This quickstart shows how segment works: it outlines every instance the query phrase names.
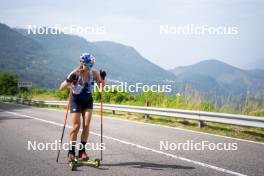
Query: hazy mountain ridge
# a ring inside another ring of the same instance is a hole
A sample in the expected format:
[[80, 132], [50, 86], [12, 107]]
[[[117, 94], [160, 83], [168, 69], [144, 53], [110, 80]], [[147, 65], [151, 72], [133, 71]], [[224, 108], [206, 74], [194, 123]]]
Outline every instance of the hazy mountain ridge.
[[[179, 80], [184, 84], [189, 86], [196, 90], [204, 97], [209, 98], [215, 96], [223, 97], [239, 101], [248, 95], [259, 98], [263, 98], [264, 94], [260, 93], [264, 88], [264, 75], [263, 77], [264, 70], [243, 70], [220, 61], [216, 60], [206, 60], [189, 66], [181, 67], [177, 67], [171, 70], [170, 71], [176, 75]], [[186, 92], [186, 94], [190, 94], [190, 92]], [[213, 94], [211, 89], [214, 89]]]
[[39, 86], [47, 87], [51, 87], [57, 80], [47, 76], [53, 71], [50, 67], [52, 59], [42, 45], [36, 41], [24, 36], [5, 25], [0, 23], [0, 67], [2, 71], [7, 71], [16, 73], [22, 77], [24, 81], [28, 81], [37, 82]]
[[[107, 70], [109, 78], [118, 80], [122, 81], [133, 82], [141, 82], [146, 83], [161, 82], [166, 79], [174, 80], [175, 76], [168, 71], [161, 68], [144, 58], [132, 47], [113, 42], [106, 41], [100, 42], [90, 42], [81, 37], [77, 36], [63, 34], [57, 35], [33, 35], [35, 34], [28, 35], [26, 30], [16, 29], [24, 35], [36, 40], [43, 45], [56, 60], [60, 60], [62, 63], [66, 60], [68, 64], [62, 65], [63, 69], [61, 71], [67, 70], [71, 70], [73, 65], [78, 65], [79, 61], [79, 57], [81, 53], [85, 52], [89, 52], [95, 55], [96, 61], [95, 68], [101, 68]], [[156, 79], [151, 79], [154, 77]]]
[[156, 83], [167, 84], [166, 80], [170, 80], [173, 87], [173, 94], [180, 93], [180, 94], [195, 97], [197, 96], [220, 104], [230, 100], [231, 102], [244, 100], [245, 96], [249, 95], [258, 98], [263, 98], [264, 92], [264, 70], [259, 69], [251, 70], [244, 70], [216, 60], [207, 60], [188, 66], [177, 67], [168, 71], [152, 63], [141, 55], [132, 47], [117, 43], [108, 41], [96, 42], [90, 42], [81, 37], [77, 36], [63, 34], [55, 35], [49, 34], [43, 35], [27, 34], [26, 29], [12, 29], [5, 25], [0, 23], [0, 67], [2, 71], [14, 72], [21, 76], [22, 80], [27, 81], [32, 81], [35, 86], [53, 88], [57, 88], [60, 82], [65, 79], [66, 75], [73, 69], [79, 65], [79, 57], [82, 52], [90, 52], [94, 54], [96, 58], [95, 68], [101, 68], [106, 70], [108, 75], [108, 79], [115, 82], [124, 81], [131, 83], [140, 82], [150, 84]]
[[245, 69], [249, 69], [253, 70], [256, 69], [260, 69], [264, 70], [264, 59], [257, 59], [253, 60], [247, 64], [243, 65], [244, 70]]
[[[103, 52], [107, 59], [108, 58], [112, 58], [113, 63], [120, 63], [113, 66], [115, 67], [116, 65], [115, 71], [117, 72], [114, 72], [116, 78], [120, 79], [123, 77], [119, 77], [120, 73], [124, 76], [130, 79], [130, 81], [135, 82], [159, 82], [163, 81], [167, 79], [169, 80], [173, 80], [176, 78], [173, 74], [168, 71], [164, 72], [162, 68], [152, 63], [139, 54], [133, 47], [127, 46], [120, 44], [112, 42], [106, 41], [102, 42], [94, 42], [95, 45], [102, 54]], [[139, 75], [142, 77], [135, 77], [135, 75]], [[129, 72], [130, 69], [133, 72]]]
[[[30, 80], [29, 75], [33, 77], [33, 83], [38, 86], [53, 88], [57, 87], [60, 82], [65, 78], [70, 71], [78, 66], [80, 54], [85, 52], [89, 52], [95, 55], [96, 59], [95, 68], [101, 68], [107, 71], [108, 78], [121, 81], [133, 82], [152, 83], [162, 82], [167, 79], [174, 80], [175, 76], [168, 71], [163, 69], [152, 63], [140, 55], [134, 48], [113, 42], [90, 42], [81, 37], [72, 35], [62, 34], [55, 35], [51, 34], [45, 34], [41, 35], [33, 34], [28, 34], [26, 29], [12, 29], [4, 24], [0, 24], [1, 36], [0, 40], [3, 41], [0, 49], [1, 55], [1, 70], [13, 71], [19, 74], [23, 80]], [[54, 80], [48, 80], [48, 83], [43, 83], [43, 79], [38, 79], [45, 76]], [[36, 74], [26, 74], [25, 69], [27, 68], [32, 71], [36, 72]], [[17, 43], [18, 39], [24, 42], [26, 44]], [[15, 62], [12, 64], [5, 65], [6, 62], [10, 64], [13, 60]], [[9, 36], [10, 40], [6, 40], [5, 36]], [[35, 63], [33, 64], [28, 66], [28, 63]], [[17, 35], [9, 35], [13, 33]], [[16, 48], [12, 47], [16, 44]], [[21, 51], [22, 52], [15, 52], [13, 51]], [[19, 65], [17, 63], [19, 59]]]

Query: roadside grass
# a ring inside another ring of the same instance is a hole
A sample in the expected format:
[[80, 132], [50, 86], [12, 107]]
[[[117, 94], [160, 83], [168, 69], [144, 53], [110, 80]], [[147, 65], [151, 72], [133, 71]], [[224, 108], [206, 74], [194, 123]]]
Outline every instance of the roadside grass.
[[262, 109], [260, 110], [254, 111], [249, 113], [249, 115], [256, 116], [264, 116], [264, 109]]
[[32, 99], [37, 100], [46, 100], [55, 101], [59, 101], [59, 98], [53, 94], [34, 94], [33, 96], [32, 94]]

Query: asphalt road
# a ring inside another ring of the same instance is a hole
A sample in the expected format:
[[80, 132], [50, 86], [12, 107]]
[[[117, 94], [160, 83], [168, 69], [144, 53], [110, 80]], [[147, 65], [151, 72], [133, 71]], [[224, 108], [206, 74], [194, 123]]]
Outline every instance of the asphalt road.
[[[79, 176], [94, 175], [111, 175], [115, 176], [124, 175], [208, 175], [264, 175], [264, 143], [253, 142], [192, 131], [174, 128], [116, 119], [104, 117], [104, 140], [105, 146], [104, 155], [104, 159], [100, 168], [95, 168], [84, 166], [78, 167], [76, 171], [72, 172], [68, 171], [67, 164], [67, 151], [62, 150], [59, 164], [55, 162], [57, 151], [50, 148], [49, 146], [48, 150], [34, 150], [28, 147], [29, 143], [44, 144], [54, 142], [60, 138], [65, 111], [56, 110], [4, 103], [0, 103], [0, 163], [1, 165], [0, 176], [17, 175], [24, 175], [28, 176], [43, 175], [75, 175]], [[194, 144], [201, 143], [205, 141], [212, 144], [235, 145], [238, 150], [210, 150], [206, 148], [203, 150], [188, 150], [171, 148], [166, 150], [160, 148], [160, 141], [167, 142], [173, 146], [180, 143], [184, 144], [191, 141]], [[96, 146], [100, 141], [100, 119], [94, 115], [91, 124], [91, 132], [88, 141]], [[88, 153], [91, 159], [100, 158], [100, 151], [91, 149]], [[67, 142], [70, 130], [70, 118], [67, 125], [64, 142]]]

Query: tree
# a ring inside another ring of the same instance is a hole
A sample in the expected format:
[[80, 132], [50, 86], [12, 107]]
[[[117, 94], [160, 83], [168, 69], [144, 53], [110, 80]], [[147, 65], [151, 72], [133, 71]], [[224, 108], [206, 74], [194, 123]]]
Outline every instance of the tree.
[[19, 80], [19, 79], [18, 75], [6, 72], [0, 72], [0, 95], [15, 95], [17, 92], [17, 84]]

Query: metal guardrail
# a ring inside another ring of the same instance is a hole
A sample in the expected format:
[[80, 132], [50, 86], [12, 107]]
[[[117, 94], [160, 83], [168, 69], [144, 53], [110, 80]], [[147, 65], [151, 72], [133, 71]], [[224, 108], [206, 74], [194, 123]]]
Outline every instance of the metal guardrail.
[[[134, 106], [122, 105], [110, 104], [103, 104], [103, 110], [110, 110], [114, 112], [117, 111], [136, 113], [139, 113], [147, 115], [154, 115], [187, 119], [196, 120], [200, 123], [198, 124], [201, 128], [204, 125], [203, 121], [221, 123], [226, 124], [251, 127], [264, 128], [264, 117], [248, 116], [244, 115], [240, 115], [221, 113], [210, 112], [200, 111], [185, 110], [168, 108], [158, 108], [152, 107]], [[0, 100], [9, 101], [15, 101], [19, 103], [25, 103], [37, 105], [47, 105], [62, 106], [66, 106], [67, 102], [65, 101], [47, 101], [35, 100], [20, 98], [12, 97], [0, 96]], [[94, 108], [100, 108], [100, 103], [94, 103]]]

